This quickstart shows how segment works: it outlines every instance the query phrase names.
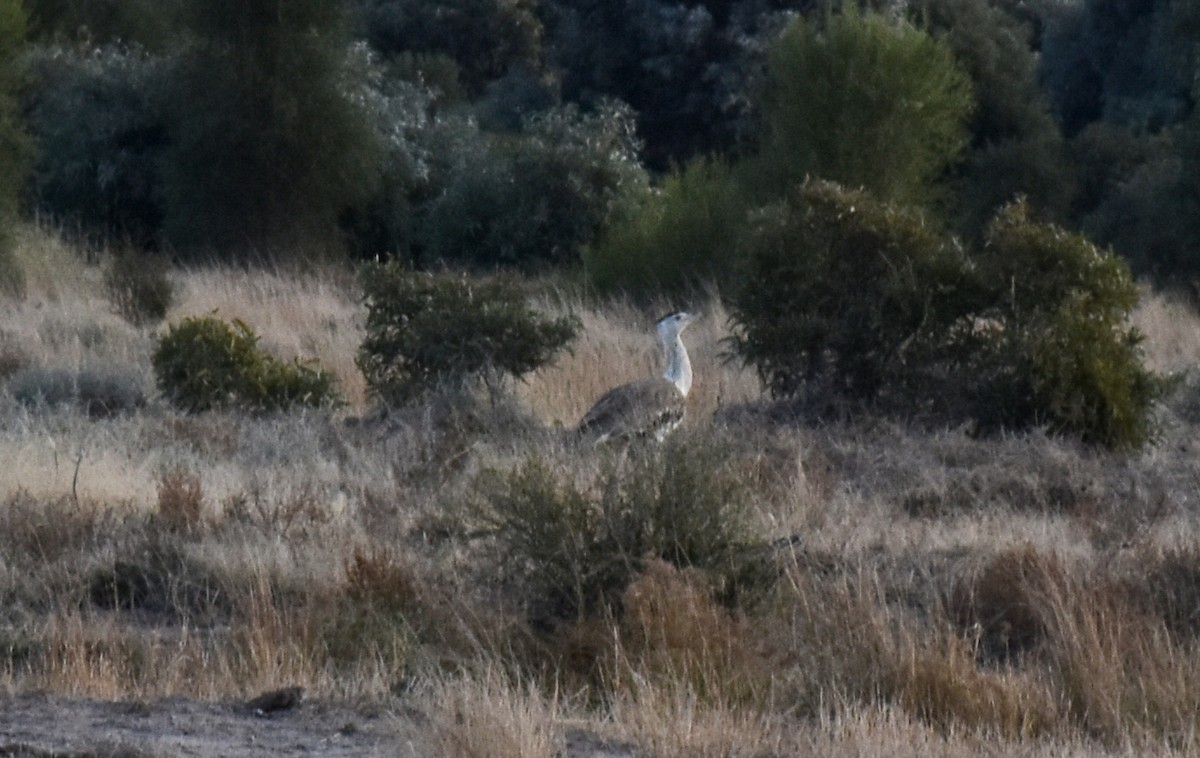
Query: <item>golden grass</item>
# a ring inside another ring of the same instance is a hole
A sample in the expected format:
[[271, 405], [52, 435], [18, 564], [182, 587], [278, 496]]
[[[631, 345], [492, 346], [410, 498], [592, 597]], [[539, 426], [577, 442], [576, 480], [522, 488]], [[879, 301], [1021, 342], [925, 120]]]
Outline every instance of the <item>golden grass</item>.
[[433, 753], [450, 758], [486, 758], [499, 755], [547, 758], [562, 754], [563, 742], [558, 723], [561, 719], [561, 706], [555, 694], [543, 695], [532, 682], [523, 682], [505, 673], [500, 666], [484, 665], [482, 672], [469, 671], [459, 676], [439, 678], [425, 696], [426, 710], [433, 723]]
[[[0, 393], [0, 690], [143, 699], [175, 694], [223, 700], [285, 686], [305, 686], [313, 696], [392, 704], [394, 691], [422, 713], [432, 752], [443, 755], [556, 755], [571, 741], [613, 742], [649, 756], [804, 755], [1194, 755], [1200, 708], [1200, 625], [1196, 613], [1200, 523], [1193, 517], [1196, 421], [1174, 418], [1161, 445], [1140, 455], [1117, 456], [1034, 433], [979, 440], [960, 430], [919, 431], [874, 418], [843, 425], [778, 428], [761, 419], [714, 430], [713, 412], [762, 397], [756, 376], [721, 360], [728, 317], [715, 298], [696, 307], [706, 315], [685, 334], [697, 371], [684, 435], [711, 436], [747, 492], [752, 526], [779, 581], [754, 602], [723, 606], [703, 570], [646, 562], [609, 614], [534, 626], [519, 588], [496, 574], [496, 545], [463, 515], [472, 501], [489, 496], [480, 474], [537, 456], [564, 482], [595, 482], [606, 453], [574, 447], [554, 427], [569, 427], [608, 386], [661, 370], [650, 314], [623, 302], [595, 303], [563, 295], [539, 307], [580, 315], [584, 328], [572, 352], [513, 387], [516, 408], [534, 418], [526, 427], [499, 420], [505, 413], [447, 414], [430, 405], [398, 410], [385, 421], [346, 425], [340, 415], [314, 412], [272, 417], [178, 416], [150, 393], [149, 407], [127, 416], [94, 421], [76, 410], [26, 408]], [[370, 408], [354, 359], [364, 316], [350, 276], [330, 269], [305, 271], [176, 270], [180, 295], [168, 318], [211, 312], [247, 321], [281, 357], [314, 356], [338, 375], [356, 416]], [[30, 284], [25, 300], [0, 302], [0, 343], [36, 367], [122, 366], [149, 379], [153, 330], [137, 330], [110, 313], [97, 268], [43, 230], [26, 230], [20, 253]], [[1197, 317], [1179, 303], [1151, 293], [1135, 315], [1151, 366], [1187, 370], [1200, 359]]]

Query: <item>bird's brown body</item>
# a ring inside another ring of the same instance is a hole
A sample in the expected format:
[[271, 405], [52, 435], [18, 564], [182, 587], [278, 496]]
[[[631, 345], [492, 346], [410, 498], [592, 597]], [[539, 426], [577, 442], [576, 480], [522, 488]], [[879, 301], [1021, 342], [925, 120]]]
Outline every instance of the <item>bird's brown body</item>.
[[685, 414], [686, 400], [692, 381], [691, 364], [680, 336], [681, 332], [694, 317], [689, 313], [677, 312], [664, 317], [657, 322], [657, 331], [667, 358], [667, 369], [661, 377], [637, 381], [615, 387], [606, 392], [585, 415], [578, 425], [578, 431], [593, 438], [597, 444], [614, 439], [627, 439], [652, 436], [660, 441], [682, 422]]

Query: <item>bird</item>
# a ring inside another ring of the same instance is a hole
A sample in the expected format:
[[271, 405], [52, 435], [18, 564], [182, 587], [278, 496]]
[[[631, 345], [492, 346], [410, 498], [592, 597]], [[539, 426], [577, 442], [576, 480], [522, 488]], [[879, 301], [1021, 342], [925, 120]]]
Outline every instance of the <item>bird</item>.
[[662, 317], [656, 324], [657, 334], [666, 354], [667, 366], [663, 376], [615, 386], [600, 397], [578, 424], [577, 432], [592, 438], [595, 446], [611, 440], [653, 436], [659, 443], [683, 421], [687, 396], [691, 388], [693, 375], [688, 354], [680, 334], [697, 316], [679, 310]]

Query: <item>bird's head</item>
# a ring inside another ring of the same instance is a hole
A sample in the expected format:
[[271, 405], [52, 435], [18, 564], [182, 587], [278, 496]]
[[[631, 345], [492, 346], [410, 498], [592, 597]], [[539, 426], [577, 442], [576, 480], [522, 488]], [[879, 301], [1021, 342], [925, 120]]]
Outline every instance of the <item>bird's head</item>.
[[697, 316], [691, 313], [682, 311], [678, 311], [669, 314], [661, 318], [657, 323], [657, 329], [660, 335], [664, 337], [677, 335], [683, 331], [690, 322], [694, 320]]

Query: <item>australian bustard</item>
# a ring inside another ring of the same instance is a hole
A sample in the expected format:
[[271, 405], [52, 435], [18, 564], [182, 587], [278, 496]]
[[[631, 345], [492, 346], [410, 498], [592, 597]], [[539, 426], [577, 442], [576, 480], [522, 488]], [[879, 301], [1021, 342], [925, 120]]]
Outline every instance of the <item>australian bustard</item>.
[[675, 312], [657, 321], [657, 332], [666, 354], [667, 368], [661, 377], [624, 384], [607, 391], [584, 416], [578, 427], [579, 432], [589, 436], [598, 444], [613, 438], [627, 438], [653, 435], [659, 442], [684, 419], [686, 397], [692, 385], [692, 369], [688, 355], [681, 338], [681, 333], [695, 317], [687, 312]]

